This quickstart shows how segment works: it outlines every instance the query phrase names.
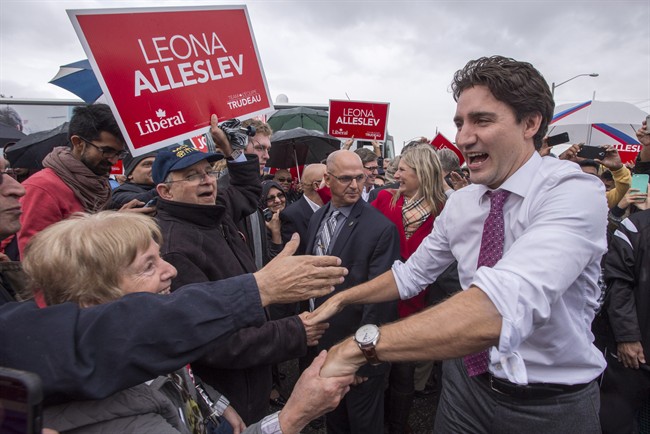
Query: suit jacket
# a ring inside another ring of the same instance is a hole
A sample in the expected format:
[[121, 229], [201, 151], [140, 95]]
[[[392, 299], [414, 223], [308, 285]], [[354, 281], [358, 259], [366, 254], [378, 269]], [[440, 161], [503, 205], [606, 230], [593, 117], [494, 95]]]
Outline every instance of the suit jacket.
[[297, 232], [300, 236], [300, 244], [296, 253], [299, 255], [305, 254], [308, 241], [308, 231], [310, 219], [313, 216], [314, 212], [304, 196], [298, 200], [285, 208], [280, 214], [282, 237], [283, 244], [289, 241], [293, 233]]
[[[394, 261], [400, 258], [399, 243], [399, 236], [395, 225], [368, 203], [361, 199], [353, 207], [347, 220], [342, 222], [343, 226], [331, 249], [331, 255], [339, 257], [344, 267], [348, 268], [349, 272], [342, 284], [336, 286], [332, 294], [316, 299], [316, 306], [320, 305], [333, 294], [368, 281], [390, 269]], [[318, 349], [328, 349], [345, 338], [355, 333], [360, 326], [366, 324], [381, 324], [397, 320], [397, 301], [382, 303], [361, 305], [349, 305], [329, 320], [330, 326], [320, 341]], [[331, 210], [331, 202], [316, 212], [310, 221], [306, 254], [312, 253], [317, 233], [323, 219]], [[374, 367], [367, 364], [360, 369], [359, 375], [364, 376], [382, 375], [389, 370], [389, 364], [385, 363]]]

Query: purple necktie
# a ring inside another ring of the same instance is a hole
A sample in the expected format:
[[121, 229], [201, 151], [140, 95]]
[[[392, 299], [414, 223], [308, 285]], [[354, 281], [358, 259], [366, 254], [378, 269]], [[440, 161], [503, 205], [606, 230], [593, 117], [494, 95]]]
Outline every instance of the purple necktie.
[[[510, 193], [510, 191], [500, 190], [486, 192], [491, 202], [490, 211], [485, 221], [483, 230], [479, 255], [477, 269], [483, 266], [492, 267], [500, 260], [503, 254], [504, 236], [504, 227], [503, 206]], [[480, 352], [469, 355], [464, 357], [464, 362], [470, 377], [482, 374], [488, 371], [489, 353], [487, 349]]]

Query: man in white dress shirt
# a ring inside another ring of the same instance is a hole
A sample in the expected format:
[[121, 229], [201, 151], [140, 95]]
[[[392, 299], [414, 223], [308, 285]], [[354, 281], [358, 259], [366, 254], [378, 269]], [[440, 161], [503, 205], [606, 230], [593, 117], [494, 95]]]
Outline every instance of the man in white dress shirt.
[[[451, 195], [432, 232], [406, 263], [396, 262], [391, 270], [366, 283], [335, 295], [313, 315], [312, 320], [323, 320], [349, 304], [410, 298], [426, 288], [456, 258], [463, 291], [431, 309], [376, 330], [368, 329], [332, 348], [321, 374], [330, 375], [355, 372], [368, 358], [381, 361], [444, 360], [443, 389], [435, 422], [436, 433], [464, 432], [481, 433], [500, 432], [599, 433], [599, 398], [596, 380], [606, 366], [602, 354], [593, 346], [590, 328], [600, 292], [597, 284], [601, 257], [606, 250], [605, 234], [607, 210], [602, 182], [582, 172], [576, 164], [538, 156], [536, 150], [545, 134], [555, 106], [547, 83], [533, 65], [498, 56], [471, 61], [454, 76], [452, 88], [457, 105], [454, 121], [457, 127], [456, 143], [468, 162], [472, 184]], [[506, 199], [491, 209], [491, 203], [498, 195]], [[484, 260], [498, 250], [498, 255], [488, 266]], [[473, 363], [484, 354], [483, 370]], [[486, 247], [499, 238], [499, 248]], [[500, 220], [500, 231], [494, 232], [496, 220]]]

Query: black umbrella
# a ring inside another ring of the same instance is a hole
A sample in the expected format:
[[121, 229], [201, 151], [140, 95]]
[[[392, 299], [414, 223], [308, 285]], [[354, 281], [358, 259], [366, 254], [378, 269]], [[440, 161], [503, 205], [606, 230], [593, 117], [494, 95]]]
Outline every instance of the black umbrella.
[[27, 136], [20, 131], [16, 128], [5, 124], [0, 122], [0, 147], [4, 147], [6, 144], [16, 142]]
[[55, 147], [60, 146], [64, 146], [68, 144], [68, 127], [69, 123], [67, 122], [51, 130], [30, 134], [9, 148], [6, 154], [13, 168], [42, 169], [42, 162], [43, 158]]
[[316, 130], [322, 132], [327, 132], [328, 126], [328, 112], [324, 110], [318, 110], [305, 107], [297, 107], [288, 109], [280, 109], [272, 115], [268, 117], [267, 122], [274, 131], [288, 130], [296, 128], [303, 128], [311, 130]]
[[294, 166], [300, 166], [313, 163], [318, 163], [326, 158], [330, 153], [340, 149], [340, 140], [336, 138], [319, 131], [305, 129], [303, 128], [295, 128], [290, 130], [279, 131], [273, 134], [271, 138], [272, 147], [269, 153], [270, 158], [267, 162], [267, 166], [278, 168], [288, 168]]

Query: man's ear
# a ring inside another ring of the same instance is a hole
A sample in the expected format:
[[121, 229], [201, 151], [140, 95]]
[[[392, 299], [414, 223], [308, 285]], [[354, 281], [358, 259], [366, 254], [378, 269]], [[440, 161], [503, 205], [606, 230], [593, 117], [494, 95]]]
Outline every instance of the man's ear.
[[328, 187], [330, 187], [331, 178], [329, 174], [327, 173], [325, 173], [323, 177], [324, 182], [325, 180], [325, 185]]
[[72, 146], [72, 154], [78, 157], [83, 153], [84, 146], [85, 144], [83, 140], [78, 136], [74, 135], [70, 137], [70, 141]]
[[171, 194], [171, 190], [169, 185], [164, 183], [161, 183], [156, 186], [156, 190], [159, 196], [164, 199], [168, 200], [172, 200], [173, 199], [173, 195]]
[[527, 139], [532, 139], [539, 130], [541, 125], [542, 117], [541, 113], [535, 113], [525, 117], [523, 121], [524, 123], [524, 137]]

